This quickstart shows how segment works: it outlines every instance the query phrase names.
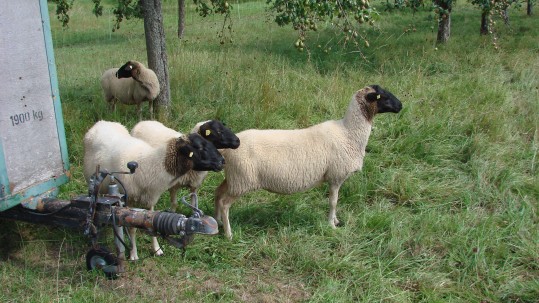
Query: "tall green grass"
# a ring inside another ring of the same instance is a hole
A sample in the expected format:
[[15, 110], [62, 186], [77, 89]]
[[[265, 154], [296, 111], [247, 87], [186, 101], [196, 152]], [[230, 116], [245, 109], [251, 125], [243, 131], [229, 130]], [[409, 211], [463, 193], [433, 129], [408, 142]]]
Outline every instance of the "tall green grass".
[[[510, 10], [511, 27], [497, 26], [500, 50], [493, 49], [491, 37], [479, 37], [480, 12], [465, 4], [458, 4], [453, 13], [452, 34], [448, 44], [435, 45], [435, 23], [430, 12], [383, 12], [377, 27], [364, 30], [371, 46], [362, 50], [367, 61], [351, 48], [339, 48], [329, 27], [309, 35], [309, 54], [294, 50], [295, 35], [290, 29], [276, 27], [260, 2], [234, 3], [232, 44], [220, 45], [217, 33], [223, 20], [218, 17], [200, 18], [189, 3], [185, 39], [176, 39], [176, 1], [163, 1], [172, 99], [171, 115], [166, 124], [186, 132], [199, 121], [215, 118], [223, 121], [236, 132], [250, 128], [298, 128], [342, 117], [353, 92], [369, 84], [380, 84], [401, 99], [405, 108], [397, 115], [376, 116], [363, 170], [352, 176], [341, 188], [338, 215], [344, 225], [333, 231], [326, 222], [328, 210], [326, 186], [286, 197], [259, 191], [244, 196], [230, 209], [234, 240], [228, 241], [221, 236], [197, 238], [184, 254], [163, 242], [166, 257], [151, 257], [148, 237], [139, 237], [141, 261], [129, 264], [127, 275], [113, 282], [83, 268], [88, 241], [75, 231], [2, 221], [0, 265], [1, 302], [114, 302], [119, 300], [181, 302], [538, 302], [539, 294], [538, 150], [539, 146], [539, 18], [525, 16], [524, 10]], [[134, 59], [146, 62], [142, 20], [123, 22], [120, 30], [112, 34], [113, 17], [109, 6], [101, 18], [92, 17], [90, 4], [76, 0], [69, 29], [65, 30], [52, 17], [53, 37], [73, 179], [62, 188], [62, 199], [87, 192], [82, 172], [83, 135], [99, 119], [118, 121], [132, 128], [138, 117], [135, 107], [119, 106], [116, 112], [109, 112], [100, 92], [99, 77], [104, 70]], [[213, 191], [223, 178], [223, 173], [211, 173], [200, 191], [201, 208], [208, 214], [213, 214]], [[169, 206], [166, 192], [157, 207], [162, 210]]]

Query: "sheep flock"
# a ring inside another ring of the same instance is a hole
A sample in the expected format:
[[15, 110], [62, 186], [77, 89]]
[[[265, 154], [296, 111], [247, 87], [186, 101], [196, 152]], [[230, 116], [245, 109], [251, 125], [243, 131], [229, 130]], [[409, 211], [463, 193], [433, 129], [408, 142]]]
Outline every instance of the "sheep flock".
[[[224, 180], [215, 190], [214, 209], [215, 218], [221, 223], [225, 237], [232, 238], [229, 216], [231, 205], [244, 194], [262, 189], [273, 193], [288, 194], [305, 191], [325, 183], [329, 184], [329, 206], [328, 223], [333, 229], [340, 224], [336, 211], [340, 187], [353, 173], [362, 169], [365, 152], [375, 116], [382, 113], [398, 113], [402, 108], [401, 102], [392, 93], [378, 85], [369, 85], [355, 92], [342, 119], [326, 121], [303, 129], [250, 129], [235, 133], [218, 120], [205, 120], [195, 125], [187, 135], [156, 121], [140, 121], [130, 131], [120, 123], [105, 121], [99, 121], [89, 129], [84, 138], [84, 176], [88, 182], [97, 165], [109, 171], [123, 171], [128, 161], [137, 161], [140, 167], [135, 174], [118, 176], [128, 193], [128, 206], [153, 210], [162, 194], [169, 190], [171, 210], [177, 211], [177, 193], [180, 188], [187, 188], [194, 194], [200, 189], [209, 171], [224, 171]], [[142, 101], [152, 102], [159, 92], [159, 84], [153, 72], [137, 61], [129, 61], [121, 67], [105, 71], [101, 79], [106, 101], [140, 105]], [[134, 227], [130, 232], [132, 244], [129, 260], [138, 260]], [[156, 255], [164, 254], [154, 236], [151, 247]]]

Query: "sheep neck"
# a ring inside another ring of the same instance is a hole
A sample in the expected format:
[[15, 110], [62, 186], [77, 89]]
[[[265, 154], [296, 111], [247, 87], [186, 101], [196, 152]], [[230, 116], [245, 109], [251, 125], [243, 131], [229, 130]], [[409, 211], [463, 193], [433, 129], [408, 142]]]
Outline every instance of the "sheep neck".
[[348, 130], [348, 134], [355, 140], [365, 141], [364, 143], [366, 146], [366, 139], [370, 134], [372, 126], [372, 119], [375, 113], [372, 108], [366, 101], [364, 97], [367, 91], [361, 90], [353, 96], [344, 117], [342, 121], [344, 127]]
[[365, 99], [366, 91], [360, 90], [353, 96], [348, 107], [344, 116], [343, 121], [345, 127], [350, 128], [364, 127], [368, 125], [369, 127], [372, 125], [372, 121], [376, 112], [376, 104], [371, 105], [367, 103]]
[[159, 90], [158, 83], [158, 82], [153, 76], [151, 70], [148, 69], [142, 66], [137, 67], [137, 71], [132, 73], [132, 79], [139, 83], [141, 87], [142, 87], [151, 93], [155, 91]]
[[188, 159], [184, 157], [178, 152], [180, 147], [186, 144], [184, 140], [180, 138], [174, 138], [168, 141], [165, 155], [164, 162], [165, 170], [170, 174], [176, 177], [178, 177], [184, 174], [191, 169], [191, 163]]

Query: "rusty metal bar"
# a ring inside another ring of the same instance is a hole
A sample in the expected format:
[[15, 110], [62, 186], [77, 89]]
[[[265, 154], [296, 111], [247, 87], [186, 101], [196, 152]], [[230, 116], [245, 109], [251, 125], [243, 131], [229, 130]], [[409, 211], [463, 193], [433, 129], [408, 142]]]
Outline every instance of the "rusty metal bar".
[[[97, 226], [112, 225], [112, 216], [115, 215], [115, 221], [118, 226], [133, 227], [143, 229], [155, 234], [164, 236], [169, 235], [179, 235], [198, 234], [213, 235], [218, 233], [218, 229], [216, 220], [210, 216], [192, 217], [187, 217], [181, 214], [124, 207], [118, 206], [119, 199], [115, 197], [99, 197], [94, 223]], [[0, 217], [25, 221], [32, 223], [59, 225], [67, 227], [83, 228], [88, 211], [88, 206], [91, 201], [91, 197], [85, 196], [80, 196], [70, 201], [66, 201], [53, 199], [43, 199], [30, 209], [20, 205], [6, 211], [0, 212]]]

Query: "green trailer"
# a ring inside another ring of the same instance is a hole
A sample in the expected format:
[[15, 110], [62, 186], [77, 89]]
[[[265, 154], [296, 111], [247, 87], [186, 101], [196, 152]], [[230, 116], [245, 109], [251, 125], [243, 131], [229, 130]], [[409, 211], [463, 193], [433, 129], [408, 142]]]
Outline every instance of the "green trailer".
[[[69, 181], [69, 162], [52, 41], [47, 0], [7, 0], [0, 8], [0, 71], [3, 76], [2, 88], [0, 92], [0, 218], [25, 221], [32, 223], [58, 225], [79, 229], [91, 239], [86, 259], [88, 269], [102, 269], [108, 277], [115, 277], [124, 270], [125, 250], [128, 242], [123, 236], [123, 228], [134, 227], [143, 229], [154, 235], [162, 236], [175, 246], [183, 248], [192, 240], [194, 234], [217, 234], [217, 225], [215, 219], [204, 215], [194, 204], [191, 218], [177, 213], [156, 212], [126, 207], [119, 189], [120, 183], [113, 181], [109, 187], [109, 195], [99, 196], [98, 189], [106, 178], [114, 180], [113, 174], [96, 169], [96, 173], [88, 185], [88, 192], [69, 201], [56, 200], [59, 186]], [[112, 225], [116, 250], [115, 255], [98, 245], [97, 237], [99, 229]], [[132, 163], [125, 171], [117, 173], [136, 173], [136, 163]], [[196, 201], [196, 196], [191, 199]]]
[[10, 1], [3, 4], [0, 10], [1, 25], [0, 38], [0, 69], [3, 75], [3, 87], [0, 91], [0, 211], [4, 211], [20, 203], [55, 195], [58, 186], [68, 181], [69, 164], [56, 71], [47, 6], [46, 1]]

